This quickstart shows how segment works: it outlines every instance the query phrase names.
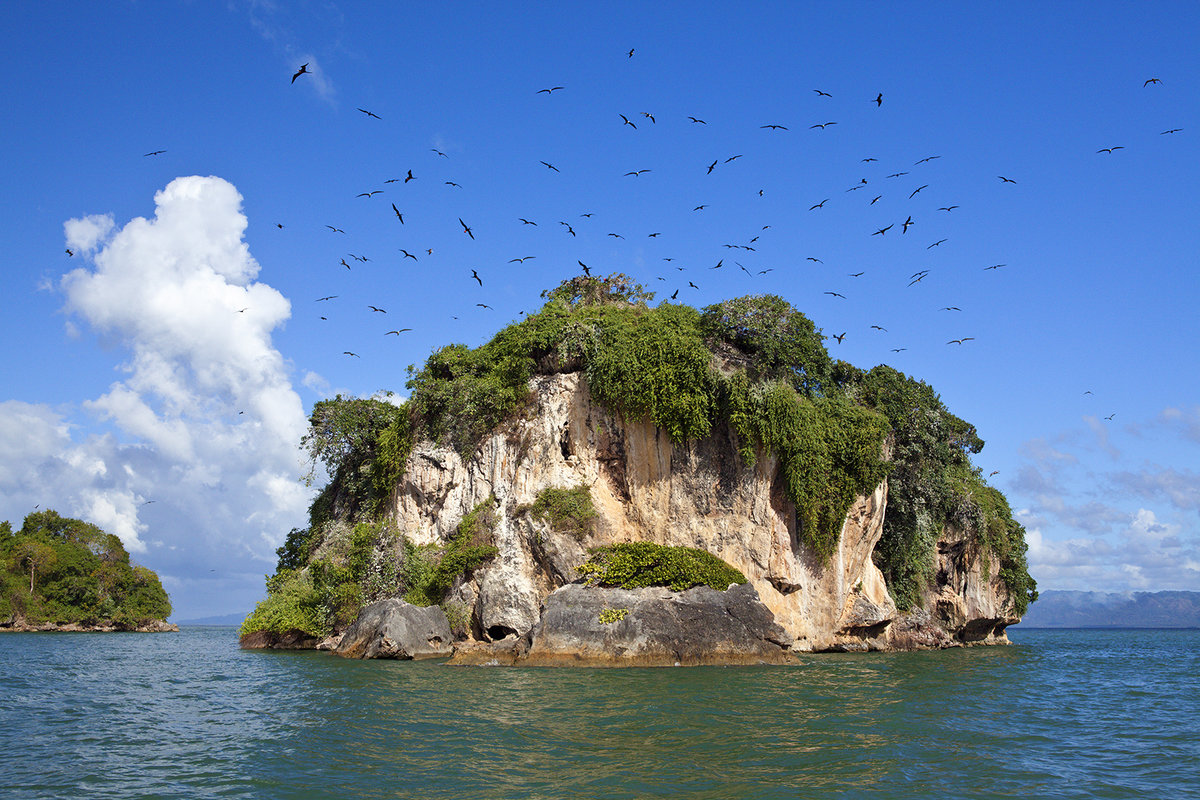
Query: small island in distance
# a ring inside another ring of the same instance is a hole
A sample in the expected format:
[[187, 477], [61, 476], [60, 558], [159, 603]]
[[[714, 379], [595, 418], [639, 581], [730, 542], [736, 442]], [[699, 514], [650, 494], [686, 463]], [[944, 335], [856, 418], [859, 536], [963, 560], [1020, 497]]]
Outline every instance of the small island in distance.
[[178, 626], [165, 621], [171, 612], [171, 603], [156, 573], [145, 567], [132, 564], [120, 538], [90, 523], [61, 516], [52, 509], [30, 513], [16, 532], [8, 521], [0, 522], [0, 631], [128, 631], [151, 632], [178, 631]]
[[1200, 592], [1186, 591], [1135, 592], [1115, 593], [1078, 591], [1048, 590], [1039, 593], [1039, 602], [1031, 608], [1020, 624], [1024, 628], [1200, 628]]

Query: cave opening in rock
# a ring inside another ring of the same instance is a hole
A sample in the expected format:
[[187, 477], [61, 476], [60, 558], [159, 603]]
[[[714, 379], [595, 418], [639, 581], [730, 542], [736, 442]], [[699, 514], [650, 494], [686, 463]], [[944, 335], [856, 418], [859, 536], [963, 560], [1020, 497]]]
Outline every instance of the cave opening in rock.
[[487, 630], [488, 638], [494, 641], [499, 641], [511, 635], [515, 636], [517, 632], [513, 629], [507, 626], [501, 625], [492, 625]]

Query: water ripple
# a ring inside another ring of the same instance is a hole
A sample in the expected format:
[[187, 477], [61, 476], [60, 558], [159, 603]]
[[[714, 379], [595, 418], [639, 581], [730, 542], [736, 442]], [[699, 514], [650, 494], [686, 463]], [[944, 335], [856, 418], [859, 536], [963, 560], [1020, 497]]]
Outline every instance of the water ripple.
[[1016, 631], [1017, 646], [932, 653], [808, 656], [796, 667], [592, 670], [450, 668], [437, 663], [357, 662], [315, 653], [241, 652], [231, 629], [188, 628], [176, 635], [10, 634], [0, 638], [0, 680], [7, 693], [0, 715], [0, 744], [7, 755], [0, 790], [5, 798], [372, 798], [419, 797], [792, 798], [1026, 797], [1069, 798], [1200, 797], [1200, 709], [1195, 692], [1200, 663], [1197, 631]]

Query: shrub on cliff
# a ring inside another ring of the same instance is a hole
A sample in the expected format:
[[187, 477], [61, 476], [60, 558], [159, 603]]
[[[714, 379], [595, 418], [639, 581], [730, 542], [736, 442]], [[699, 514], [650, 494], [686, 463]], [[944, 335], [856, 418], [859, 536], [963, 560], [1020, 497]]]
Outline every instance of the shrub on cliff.
[[579, 573], [594, 585], [630, 589], [659, 586], [681, 591], [700, 585], [705, 585], [722, 592], [733, 584], [743, 584], [748, 581], [741, 572], [713, 554], [696, 548], [661, 545], [649, 542], [626, 542], [593, 548], [587, 561], [578, 568]]
[[515, 514], [528, 513], [535, 519], [545, 522], [555, 531], [569, 534], [580, 540], [591, 531], [597, 515], [592, 502], [590, 490], [587, 485], [582, 484], [572, 488], [548, 487], [539, 492], [533, 504], [517, 507]]

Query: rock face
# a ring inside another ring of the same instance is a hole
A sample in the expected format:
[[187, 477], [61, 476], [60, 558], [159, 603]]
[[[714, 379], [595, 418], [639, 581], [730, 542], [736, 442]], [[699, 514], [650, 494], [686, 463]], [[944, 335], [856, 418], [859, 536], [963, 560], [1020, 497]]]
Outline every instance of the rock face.
[[[539, 376], [530, 383], [536, 398], [532, 412], [486, 439], [468, 462], [452, 451], [425, 443], [414, 448], [404, 477], [390, 499], [389, 515], [417, 545], [447, 539], [463, 516], [489, 496], [497, 498], [495, 540], [500, 554], [458, 589], [454, 599], [470, 607], [475, 638], [485, 641], [526, 636], [541, 624], [543, 648], [549, 648], [553, 630], [543, 623], [575, 590], [551, 599], [555, 590], [576, 580], [574, 568], [584, 561], [587, 548], [629, 540], [706, 549], [745, 573], [760, 603], [773, 615], [785, 638], [793, 650], [893, 649], [972, 641], [1003, 642], [1003, 626], [1016, 620], [1003, 610], [1012, 607], [993, 566], [986, 581], [980, 559], [950, 537], [939, 546], [939, 585], [925, 606], [935, 611], [927, 620], [944, 635], [892, 636], [895, 621], [919, 628], [921, 620], [899, 614], [871, 557], [882, 530], [887, 494], [886, 482], [855, 501], [846, 516], [837, 550], [824, 565], [799, 538], [795, 508], [785, 494], [775, 458], [762, 452], [753, 468], [744, 465], [732, 435], [720, 428], [706, 439], [678, 446], [650, 423], [623, 421], [593, 401], [581, 373]], [[592, 532], [580, 539], [553, 531], [517, 508], [533, 502], [541, 489], [587, 485], [599, 518]]]
[[357, 619], [345, 632], [335, 650], [338, 655], [353, 658], [417, 659], [449, 656], [453, 648], [453, 637], [445, 613], [437, 606], [419, 607], [394, 598], [374, 602], [364, 608]]
[[594, 588], [573, 584], [557, 589], [548, 598], [542, 619], [532, 632], [532, 641], [524, 662], [533, 665], [554, 665], [623, 666], [676, 664], [680, 665], [760, 663], [785, 663], [792, 640], [760, 601], [752, 585], [744, 584], [722, 592], [703, 585], [680, 593], [657, 587], [633, 590]]

